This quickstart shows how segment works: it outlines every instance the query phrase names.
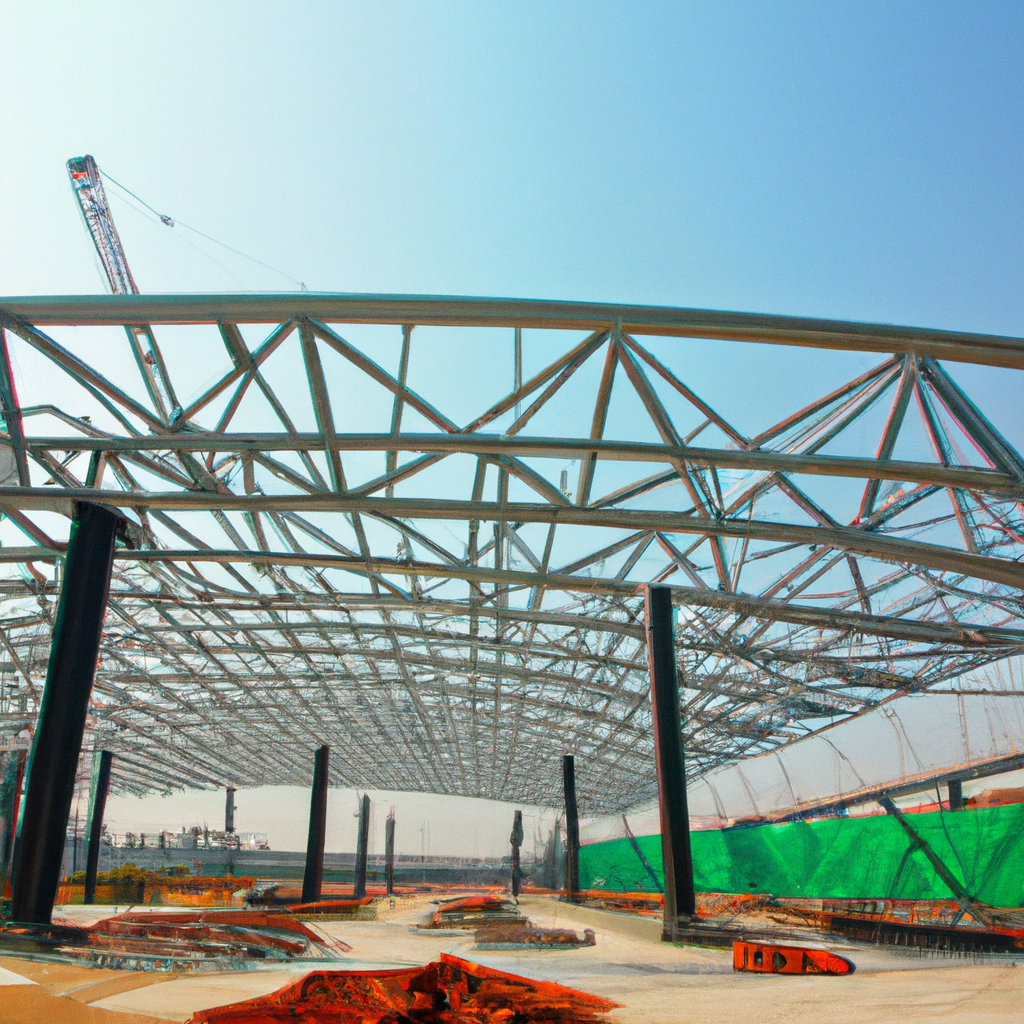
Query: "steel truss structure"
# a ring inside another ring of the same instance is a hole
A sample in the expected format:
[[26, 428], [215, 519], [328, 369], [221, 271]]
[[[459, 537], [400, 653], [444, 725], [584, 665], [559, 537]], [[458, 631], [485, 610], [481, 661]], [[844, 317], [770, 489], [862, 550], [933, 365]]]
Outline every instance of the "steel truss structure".
[[[78, 500], [120, 507], [133, 523], [119, 549], [90, 722], [89, 742], [115, 752], [115, 786], [139, 792], [183, 786], [309, 784], [314, 748], [332, 746], [332, 783], [558, 804], [563, 753], [576, 754], [583, 813], [621, 809], [655, 792], [641, 589], [650, 580], [674, 585], [688, 768], [693, 774], [782, 745], [900, 695], [940, 686], [969, 669], [1024, 651], [1024, 460], [952, 378], [950, 360], [1024, 370], [1024, 340], [880, 326], [661, 308], [528, 301], [303, 294], [123, 296], [0, 299], [2, 580], [0, 722], [9, 734], [32, 723], [47, 658], [68, 520]], [[839, 387], [787, 374], [764, 380], [747, 353], [832, 349], [837, 367], [878, 354]], [[778, 393], [793, 412], [751, 428], [757, 391]]]

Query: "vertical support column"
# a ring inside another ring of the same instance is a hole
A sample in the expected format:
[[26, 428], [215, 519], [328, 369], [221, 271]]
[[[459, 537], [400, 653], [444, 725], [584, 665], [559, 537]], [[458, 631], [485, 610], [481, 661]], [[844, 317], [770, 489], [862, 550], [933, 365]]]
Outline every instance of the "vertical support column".
[[112, 752], [103, 750], [100, 757], [95, 789], [89, 819], [89, 832], [86, 867], [84, 904], [94, 904], [103, 820], [109, 787], [112, 758]]
[[385, 873], [386, 895], [390, 897], [394, 894], [394, 859], [395, 815], [394, 808], [392, 808], [385, 822]]
[[689, 829], [689, 824], [673, 632], [671, 593], [669, 586], [647, 585], [646, 590], [646, 606], [648, 658], [665, 883], [663, 931], [663, 940], [674, 941], [677, 936], [679, 915], [695, 916], [695, 900]]
[[225, 820], [225, 832], [230, 834], [235, 832], [235, 797], [236, 789], [229, 785], [226, 789]]
[[122, 518], [107, 508], [82, 502], [72, 523], [43, 696], [33, 746], [13, 894], [11, 914], [14, 921], [49, 924], [56, 895], [77, 768], [96, 667], [110, 584], [115, 537]]
[[370, 814], [370, 800], [368, 795], [364, 794], [360, 802], [356, 857], [354, 879], [354, 897], [361, 900], [366, 894], [369, 822]]
[[19, 810], [27, 758], [27, 751], [22, 749], [9, 752], [0, 777], [0, 896], [6, 899], [10, 897], [19, 817]]
[[520, 893], [522, 874], [520, 864], [520, 850], [524, 836], [522, 821], [522, 811], [517, 809], [514, 813], [514, 820], [512, 832], [510, 836], [510, 843], [512, 848], [511, 861], [511, 891], [513, 898], [517, 899]]
[[579, 833], [575, 778], [574, 755], [563, 755], [563, 778], [566, 821], [566, 864], [565, 879], [567, 900], [573, 902], [579, 895]]
[[964, 802], [963, 804], [962, 784], [962, 780], [951, 780], [948, 784], [948, 805], [950, 811], [958, 811], [963, 810]]
[[325, 745], [317, 749], [315, 756], [305, 868], [302, 892], [302, 903], [308, 903], [320, 901], [322, 889], [328, 787], [329, 747]]

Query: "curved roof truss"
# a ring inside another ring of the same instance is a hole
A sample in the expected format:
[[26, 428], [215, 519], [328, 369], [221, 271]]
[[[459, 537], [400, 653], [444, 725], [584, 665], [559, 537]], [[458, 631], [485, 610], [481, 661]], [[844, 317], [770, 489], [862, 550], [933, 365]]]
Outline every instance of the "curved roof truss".
[[[640, 588], [652, 580], [674, 585], [689, 767], [694, 773], [786, 744], [897, 696], [942, 685], [965, 671], [1024, 650], [1024, 459], [953, 379], [949, 361], [1024, 370], [1024, 340], [947, 332], [690, 310], [505, 300], [302, 294], [230, 296], [92, 296], [1, 300], [0, 564], [1, 724], [9, 731], [32, 721], [45, 669], [68, 519], [80, 499], [117, 506], [131, 518], [131, 546], [119, 547], [90, 725], [90, 742], [116, 751], [120, 786], [140, 791], [186, 785], [307, 783], [314, 747], [331, 743], [334, 783], [557, 803], [560, 754], [576, 752], [585, 811], [620, 809], [654, 791]], [[769, 346], [834, 350], [831, 363], [813, 355]]]

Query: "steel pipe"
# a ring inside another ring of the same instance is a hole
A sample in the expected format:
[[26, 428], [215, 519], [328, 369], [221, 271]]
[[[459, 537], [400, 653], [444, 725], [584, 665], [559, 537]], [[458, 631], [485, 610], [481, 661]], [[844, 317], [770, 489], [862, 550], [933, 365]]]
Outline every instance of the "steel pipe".
[[[521, 458], [579, 459], [591, 453], [606, 461], [664, 464], [677, 460], [692, 466], [735, 469], [753, 472], [820, 475], [859, 479], [886, 480], [967, 488], [1014, 497], [1024, 496], [1024, 488], [1014, 477], [995, 469], [901, 460], [786, 453], [755, 449], [739, 450], [595, 439], [543, 437], [509, 437], [490, 434], [462, 433], [446, 435], [428, 434], [334, 434], [330, 442], [333, 451], [485, 454]], [[138, 452], [308, 452], [328, 450], [322, 433], [234, 434], [192, 432], [178, 435], [28, 437], [23, 446], [32, 453], [64, 453], [72, 451], [110, 452], [126, 455]]]
[[950, 360], [1024, 369], [1024, 339], [1012, 337], [812, 318], [638, 305], [493, 298], [295, 292], [255, 295], [223, 294], [53, 296], [0, 298], [0, 324], [16, 330], [20, 322], [36, 325], [125, 325], [229, 323], [275, 323], [304, 318], [333, 322], [474, 327], [510, 327], [590, 331], [608, 329], [618, 321], [627, 334], [720, 339], [829, 349], [888, 353], [909, 352]]
[[[907, 563], [1024, 588], [1024, 567], [1016, 562], [846, 526], [807, 526], [802, 524], [727, 518], [706, 519], [677, 512], [608, 508], [595, 509], [522, 502], [500, 504], [495, 502], [346, 496], [332, 493], [246, 496], [216, 494], [205, 492], [153, 492], [97, 491], [81, 488], [24, 488], [0, 487], [0, 504], [20, 508], [64, 512], [78, 500], [125, 508], [181, 510], [367, 513], [404, 519], [453, 520], [479, 520], [500, 523], [547, 523], [638, 530], [658, 530], [678, 534], [770, 541], [832, 547], [900, 564]], [[309, 557], [288, 552], [254, 552], [248, 560], [289, 565], [288, 559]], [[571, 590], [614, 586], [615, 581], [593, 581], [565, 576]], [[179, 559], [217, 559], [216, 553], [201, 549], [185, 549]], [[132, 554], [141, 560], [174, 558], [174, 552], [144, 551]], [[438, 575], [464, 575], [469, 570], [457, 565], [435, 566]], [[420, 563], [400, 562], [401, 572], [422, 571]], [[508, 571], [495, 569], [496, 579]], [[395, 561], [380, 559], [382, 566]]]

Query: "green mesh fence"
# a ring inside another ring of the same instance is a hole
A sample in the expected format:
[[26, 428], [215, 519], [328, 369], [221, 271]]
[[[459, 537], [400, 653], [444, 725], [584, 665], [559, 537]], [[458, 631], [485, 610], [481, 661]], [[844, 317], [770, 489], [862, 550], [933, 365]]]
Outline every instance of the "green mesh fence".
[[[693, 832], [691, 837], [696, 889], [703, 892], [762, 893], [783, 897], [846, 898], [950, 899], [952, 895], [919, 848], [915, 848], [894, 817], [883, 815], [857, 818], [839, 818]], [[967, 811], [909, 814], [907, 821], [975, 898], [991, 906], [1006, 908], [1024, 906], [1024, 805], [1012, 805]], [[586, 845], [580, 851], [580, 887], [622, 892], [656, 891], [652, 880], [627, 838]], [[637, 842], [660, 879], [664, 879], [660, 835], [637, 837]]]

